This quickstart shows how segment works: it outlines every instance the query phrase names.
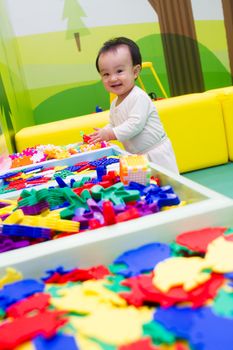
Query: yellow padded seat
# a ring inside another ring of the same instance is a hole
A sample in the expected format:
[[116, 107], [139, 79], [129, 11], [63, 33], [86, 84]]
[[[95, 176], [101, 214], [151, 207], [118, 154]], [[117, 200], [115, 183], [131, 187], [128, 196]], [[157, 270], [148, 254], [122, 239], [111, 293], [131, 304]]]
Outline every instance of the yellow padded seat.
[[222, 106], [223, 117], [224, 119], [226, 137], [227, 141], [229, 160], [233, 161], [233, 86], [229, 86], [231, 87], [227, 87], [216, 89], [206, 91], [205, 94], [212, 94], [216, 96], [220, 102]]
[[172, 142], [176, 156], [178, 165], [180, 172], [185, 172], [227, 163], [228, 159], [228, 155], [223, 117], [220, 103], [214, 95], [210, 94], [197, 93], [195, 94], [189, 94], [162, 100], [155, 102], [160, 116], [166, 130]]
[[15, 139], [17, 151], [19, 152], [28, 147], [32, 147], [39, 144], [46, 144], [63, 145], [81, 142], [82, 138], [79, 131], [83, 131], [87, 134], [93, 132], [94, 127], [100, 128], [108, 123], [108, 119], [109, 111], [105, 111], [103, 112], [95, 113], [87, 115], [44, 124], [29, 127], [21, 129], [18, 133], [16, 133]]
[[233, 86], [229, 86], [227, 87], [218, 88], [214, 89], [208, 90], [203, 93], [208, 94], [210, 94], [208, 93], [217, 95], [222, 94], [233, 94]]

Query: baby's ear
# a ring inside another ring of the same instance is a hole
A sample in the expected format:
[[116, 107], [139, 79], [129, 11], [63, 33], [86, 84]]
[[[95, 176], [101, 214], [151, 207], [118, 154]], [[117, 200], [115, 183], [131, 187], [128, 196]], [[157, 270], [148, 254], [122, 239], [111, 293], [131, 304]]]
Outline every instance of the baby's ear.
[[134, 66], [134, 70], [135, 78], [137, 78], [141, 70], [141, 65], [139, 64]]

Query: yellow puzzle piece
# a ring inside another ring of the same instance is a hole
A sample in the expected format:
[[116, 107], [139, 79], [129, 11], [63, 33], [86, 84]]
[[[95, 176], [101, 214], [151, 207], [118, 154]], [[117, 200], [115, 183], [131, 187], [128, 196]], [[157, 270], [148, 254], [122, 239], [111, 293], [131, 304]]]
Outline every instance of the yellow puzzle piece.
[[9, 267], [7, 267], [6, 270], [6, 274], [1, 278], [0, 279], [0, 287], [1, 289], [4, 285], [15, 282], [20, 280], [24, 278], [23, 277], [22, 273], [18, 271], [13, 268]]
[[142, 327], [144, 323], [151, 321], [152, 317], [152, 311], [148, 308], [146, 312], [144, 307], [141, 314], [140, 308], [136, 308], [132, 306], [123, 308], [117, 308], [105, 306], [106, 307], [100, 307], [93, 313], [85, 317], [73, 317], [71, 321], [72, 325], [77, 328], [78, 332], [79, 333], [90, 338], [94, 338], [111, 345], [118, 346], [136, 341], [140, 339], [142, 335]]
[[194, 288], [200, 284], [206, 281], [210, 278], [210, 274], [202, 271], [206, 266], [204, 259], [200, 257], [173, 257], [163, 261], [158, 264], [154, 270], [155, 274], [153, 278], [153, 285], [162, 291], [167, 292], [171, 288], [177, 286], [183, 286], [184, 289], [188, 291]]
[[212, 241], [208, 246], [207, 251], [205, 257], [205, 259], [207, 267], [211, 268], [214, 272], [221, 273], [233, 272], [233, 242], [225, 240], [224, 237], [220, 237]]
[[105, 285], [107, 281], [101, 280], [94, 281], [90, 280], [83, 283], [77, 286], [62, 289], [58, 294], [61, 296], [57, 298], [52, 298], [51, 304], [58, 309], [71, 311], [72, 312], [76, 312], [80, 314], [86, 314], [94, 312], [96, 308], [105, 303], [109, 305], [125, 306], [127, 305], [126, 301], [115, 293], [111, 291], [104, 287], [104, 283]]

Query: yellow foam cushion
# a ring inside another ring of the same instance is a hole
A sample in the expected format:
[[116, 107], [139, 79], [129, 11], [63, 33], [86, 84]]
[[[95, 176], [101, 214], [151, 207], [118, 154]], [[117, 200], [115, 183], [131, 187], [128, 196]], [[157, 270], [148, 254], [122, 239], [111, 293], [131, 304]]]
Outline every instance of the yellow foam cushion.
[[209, 90], [204, 93], [209, 94], [214, 94], [219, 100], [222, 106], [223, 118], [224, 116], [225, 129], [227, 141], [229, 160], [233, 161], [233, 86], [222, 88], [217, 89]]
[[227, 97], [223, 100], [222, 101], [222, 106], [224, 118], [225, 127], [227, 140], [228, 150], [229, 160], [233, 161], [233, 92], [232, 95], [226, 96]]
[[104, 111], [106, 112], [95, 113], [88, 115], [63, 120], [29, 127], [21, 129], [16, 135], [15, 138], [17, 151], [21, 151], [26, 148], [34, 146], [38, 144], [45, 144], [64, 145], [72, 143], [81, 142], [82, 138], [79, 131], [83, 131], [87, 134], [93, 132], [93, 127], [102, 127], [108, 123], [108, 111]]
[[208, 90], [203, 93], [207, 94], [213, 94], [217, 95], [222, 94], [233, 94], [233, 86], [229, 86], [227, 87], [218, 88], [214, 89]]
[[162, 100], [155, 102], [162, 121], [167, 132], [172, 142], [176, 156], [178, 165], [180, 172], [185, 172], [226, 163], [228, 160], [228, 156], [225, 131], [222, 111], [220, 101], [212, 94], [198, 93], [180, 96]]

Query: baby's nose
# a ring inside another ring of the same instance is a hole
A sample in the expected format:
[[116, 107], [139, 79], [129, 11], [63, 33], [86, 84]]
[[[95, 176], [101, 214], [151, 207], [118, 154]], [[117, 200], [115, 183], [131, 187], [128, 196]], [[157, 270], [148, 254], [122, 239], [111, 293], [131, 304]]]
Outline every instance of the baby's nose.
[[116, 81], [117, 79], [117, 78], [116, 74], [112, 74], [110, 77], [111, 81]]

